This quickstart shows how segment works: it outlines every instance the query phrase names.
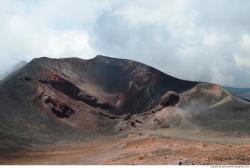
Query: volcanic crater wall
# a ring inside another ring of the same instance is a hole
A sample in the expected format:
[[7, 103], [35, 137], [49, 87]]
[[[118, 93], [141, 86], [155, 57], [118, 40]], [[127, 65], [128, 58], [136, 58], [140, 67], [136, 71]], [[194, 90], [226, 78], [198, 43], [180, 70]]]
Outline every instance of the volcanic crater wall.
[[[19, 130], [28, 130], [26, 136], [26, 132], [17, 131], [28, 138], [30, 134], [36, 133], [39, 137], [40, 134], [49, 135], [57, 132], [60, 138], [65, 135], [70, 137], [72, 130], [87, 132], [111, 132], [119, 120], [125, 120], [135, 114], [142, 114], [160, 103], [160, 99], [167, 91], [172, 90], [178, 93], [189, 89], [198, 83], [178, 79], [165, 74], [149, 66], [133, 61], [106, 57], [104, 56], [98, 56], [89, 60], [84, 60], [76, 58], [57, 59], [43, 58], [38, 58], [33, 60], [4, 80], [0, 86], [0, 92], [3, 97], [0, 101], [0, 111], [1, 117], [0, 128], [8, 130], [16, 135], [16, 127]], [[69, 128], [69, 132], [64, 132], [65, 128]], [[135, 124], [141, 124], [139, 119]]]
[[[42, 58], [35, 61], [54, 70], [59, 76], [64, 77], [57, 80], [50, 81], [50, 84], [56, 89], [62, 92], [68, 96], [74, 99], [82, 101], [93, 106], [102, 108], [107, 110], [114, 111], [118, 114], [124, 114], [129, 113], [134, 114], [146, 111], [158, 104], [161, 96], [171, 89], [179, 93], [192, 87], [198, 83], [194, 82], [186, 81], [174, 78], [146, 65], [133, 61], [113, 58], [102, 56], [98, 56], [89, 60], [82, 60], [75, 58], [55, 60], [55, 59]], [[67, 69], [62, 70], [62, 67], [67, 67]]]

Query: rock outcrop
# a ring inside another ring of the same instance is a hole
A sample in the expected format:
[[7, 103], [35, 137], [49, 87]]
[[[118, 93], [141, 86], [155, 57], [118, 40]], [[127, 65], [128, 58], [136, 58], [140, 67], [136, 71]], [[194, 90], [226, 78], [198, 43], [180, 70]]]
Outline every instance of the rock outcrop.
[[180, 100], [180, 98], [178, 94], [175, 92], [173, 91], [169, 91], [161, 97], [160, 101], [160, 105], [162, 105], [164, 107], [169, 106], [173, 106], [177, 104]]

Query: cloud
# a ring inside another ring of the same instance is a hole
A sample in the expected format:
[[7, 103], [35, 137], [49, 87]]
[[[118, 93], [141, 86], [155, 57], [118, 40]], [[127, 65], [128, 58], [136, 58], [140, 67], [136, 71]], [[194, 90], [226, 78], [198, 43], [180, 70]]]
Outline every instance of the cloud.
[[239, 68], [246, 69], [250, 70], [250, 35], [248, 34], [243, 34], [240, 39], [239, 44], [239, 48], [238, 52], [234, 55], [234, 60], [236, 64]]
[[248, 34], [244, 34], [241, 36], [240, 43], [240, 48], [245, 51], [248, 52], [250, 52], [250, 35]]
[[250, 69], [250, 58], [246, 57], [238, 56], [240, 55], [236, 55], [235, 54], [234, 59], [236, 63], [239, 67], [245, 67]]
[[[89, 36], [87, 30], [83, 28], [84, 24], [90, 23], [95, 16], [96, 12], [99, 8], [105, 8], [105, 5], [96, 4], [89, 1], [75, 1], [75, 3], [71, 3], [68, 1], [45, 1], [32, 1], [33, 3], [26, 1], [10, 0], [12, 1], [1, 1], [1, 5], [0, 17], [2, 21], [0, 31], [1, 40], [0, 41], [0, 62], [4, 63], [1, 67], [0, 77], [4, 77], [12, 69], [14, 65], [21, 61], [30, 61], [32, 58], [45, 56], [58, 58], [61, 57], [78, 57], [86, 59], [90, 58], [97, 54], [89, 44]], [[86, 9], [82, 11], [82, 7], [76, 5], [84, 5]]]
[[165, 72], [174, 76], [185, 79], [212, 82], [229, 86], [250, 87], [250, 81], [241, 82], [240, 78], [245, 78], [248, 71], [237, 64], [234, 55], [240, 50], [239, 42], [243, 33], [247, 31], [248, 25], [247, 17], [249, 9], [248, 5], [239, 4], [234, 1], [230, 4], [226, 1], [216, 1], [202, 2], [193, 0], [181, 1], [138, 1], [128, 2], [121, 7], [111, 11], [107, 11], [96, 20], [92, 34], [91, 44], [99, 52], [108, 55], [134, 59], [156, 67]]
[[114, 0], [105, 0], [101, 1], [95, 0], [37, 0], [33, 1], [19, 0], [0, 1], [0, 17], [1, 21], [0, 33], [1, 37], [0, 44], [0, 61], [5, 63], [1, 68], [3, 72], [19, 61], [24, 60], [28, 61], [33, 58], [42, 56], [57, 57], [71, 57], [75, 56], [87, 59], [93, 57], [97, 54], [107, 55], [122, 58], [137, 60], [155, 67], [171, 75], [185, 79], [212, 82], [229, 86], [250, 87], [250, 77], [248, 80], [250, 64], [250, 31], [249, 15], [250, 7], [250, 2], [246, 0], [239, 1], [215, 0], [208, 1], [190, 0], [136, 0], [132, 1]]
[[215, 32], [212, 32], [204, 34], [204, 37], [203, 44], [208, 47], [220, 47], [221, 45], [228, 40], [229, 40], [229, 37], [225, 35], [221, 34], [213, 33]]

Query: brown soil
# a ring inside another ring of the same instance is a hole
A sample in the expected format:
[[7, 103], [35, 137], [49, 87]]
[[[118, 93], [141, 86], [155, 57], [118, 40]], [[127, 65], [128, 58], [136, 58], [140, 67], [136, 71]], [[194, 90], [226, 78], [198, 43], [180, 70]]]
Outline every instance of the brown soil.
[[131, 134], [125, 137], [100, 137], [88, 142], [85, 142], [53, 147], [30, 151], [25, 151], [17, 153], [7, 154], [0, 161], [1, 164], [74, 164], [106, 164], [104, 165], [117, 164], [122, 165], [127, 164], [131, 165], [136, 164], [166, 164], [177, 165], [182, 164], [186, 165], [197, 164], [250, 164], [250, 144], [223, 144], [211, 143], [173, 138], [155, 136], [151, 136], [143, 134]]

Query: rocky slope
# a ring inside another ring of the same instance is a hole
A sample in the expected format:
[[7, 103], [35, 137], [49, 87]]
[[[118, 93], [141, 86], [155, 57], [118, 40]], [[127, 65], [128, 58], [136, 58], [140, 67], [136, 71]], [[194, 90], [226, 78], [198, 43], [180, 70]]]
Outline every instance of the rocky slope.
[[147, 129], [154, 129], [176, 127], [198, 127], [211, 130], [231, 132], [239, 131], [239, 126], [242, 132], [246, 133], [250, 132], [248, 121], [250, 117], [249, 107], [249, 103], [236, 98], [217, 85], [187, 81], [178, 79], [163, 73], [154, 68], [134, 61], [113, 58], [102, 56], [98, 56], [89, 60], [74, 58], [59, 59], [41, 58], [35, 59], [3, 80], [0, 86], [0, 93], [1, 97], [0, 104], [0, 131], [1, 135], [0, 142], [0, 148], [9, 150], [10, 146], [14, 149], [18, 149], [21, 147], [32, 147], [41, 144], [48, 144], [58, 142], [65, 143], [65, 142], [102, 134], [116, 134], [125, 133], [131, 130], [140, 128]]
[[162, 97], [161, 102], [156, 106], [147, 112], [133, 116], [128, 120], [121, 122], [117, 125], [116, 129], [123, 131], [134, 129], [153, 129], [153, 130], [169, 128], [178, 128], [191, 130], [208, 131], [221, 133], [225, 135], [250, 135], [250, 126], [249, 122], [250, 116], [250, 103], [232, 95], [221, 87], [215, 84], [201, 83], [188, 90], [180, 94], [170, 91]]
[[1, 136], [4, 140], [10, 137], [24, 139], [28, 139], [41, 142], [54, 141], [61, 137], [64, 139], [81, 136], [89, 133], [91, 134], [113, 132], [113, 126], [123, 117], [128, 114], [142, 113], [157, 105], [161, 96], [168, 90], [173, 90], [179, 93], [194, 86], [197, 83], [177, 79], [167, 75], [153, 68], [134, 61], [117, 59], [102, 56], [98, 56], [89, 60], [82, 60], [77, 58], [59, 59], [42, 58], [34, 59], [19, 70], [14, 72], [3, 81], [0, 87], [0, 93], [1, 97], [0, 104], [0, 113], [1, 117], [0, 130], [5, 136]]

